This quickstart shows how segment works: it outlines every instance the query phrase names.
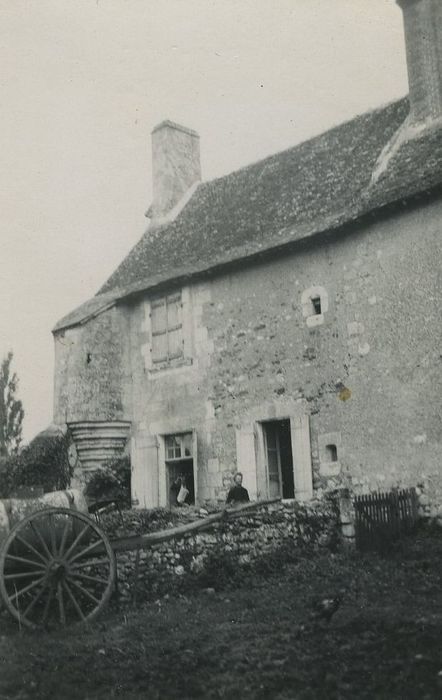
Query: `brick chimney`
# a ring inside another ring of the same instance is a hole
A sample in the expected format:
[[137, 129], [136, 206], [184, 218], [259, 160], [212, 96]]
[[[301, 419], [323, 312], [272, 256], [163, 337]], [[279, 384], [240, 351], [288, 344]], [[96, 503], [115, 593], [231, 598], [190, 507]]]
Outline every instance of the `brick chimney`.
[[151, 218], [157, 221], [172, 215], [175, 208], [193, 192], [194, 187], [201, 179], [199, 135], [193, 130], [170, 121], [166, 120], [155, 127], [152, 132], [152, 160], [153, 198], [151, 210]]
[[410, 98], [410, 113], [411, 123], [422, 124], [442, 117], [442, 0], [396, 0], [402, 9], [404, 22]]

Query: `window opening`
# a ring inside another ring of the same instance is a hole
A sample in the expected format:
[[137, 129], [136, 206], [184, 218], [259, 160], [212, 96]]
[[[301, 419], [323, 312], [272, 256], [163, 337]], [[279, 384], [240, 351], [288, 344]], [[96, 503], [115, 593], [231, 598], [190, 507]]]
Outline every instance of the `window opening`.
[[322, 313], [321, 308], [321, 298], [318, 296], [316, 296], [312, 298], [311, 299], [313, 310], [313, 315], [319, 315]]
[[[186, 505], [195, 504], [194, 464], [193, 445], [193, 432], [170, 435], [165, 436], [166, 474], [170, 506]], [[182, 487], [187, 489], [188, 493], [182, 503], [179, 502], [179, 495]]]
[[183, 354], [182, 313], [182, 308], [181, 291], [161, 298], [152, 300], [151, 305], [152, 354], [152, 363], [169, 362], [172, 360], [182, 358]]
[[269, 498], [294, 498], [294, 480], [293, 461], [291, 437], [290, 420], [287, 419], [283, 420], [263, 422], [263, 428], [265, 447], [267, 474]]
[[338, 462], [337, 447], [335, 444], [327, 444], [325, 448], [326, 455], [328, 463], [329, 462]]

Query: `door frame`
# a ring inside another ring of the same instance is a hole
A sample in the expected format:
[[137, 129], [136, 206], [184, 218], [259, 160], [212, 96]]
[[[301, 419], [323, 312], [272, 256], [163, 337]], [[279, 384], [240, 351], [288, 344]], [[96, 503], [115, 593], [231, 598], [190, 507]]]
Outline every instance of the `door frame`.
[[197, 432], [193, 429], [183, 429], [175, 430], [165, 431], [158, 435], [159, 446], [158, 453], [159, 479], [159, 507], [169, 507], [169, 497], [167, 465], [168, 461], [166, 457], [165, 438], [170, 435], [175, 435], [192, 433], [192, 453], [194, 490], [195, 504], [198, 502], [198, 471], [197, 438]]
[[294, 499], [300, 502], [310, 500], [313, 495], [313, 484], [310, 437], [310, 416], [306, 413], [287, 414], [282, 412], [278, 414], [256, 420], [254, 424], [257, 484], [258, 498], [269, 498], [267, 459], [264, 424], [272, 421], [289, 420], [290, 424], [294, 482]]

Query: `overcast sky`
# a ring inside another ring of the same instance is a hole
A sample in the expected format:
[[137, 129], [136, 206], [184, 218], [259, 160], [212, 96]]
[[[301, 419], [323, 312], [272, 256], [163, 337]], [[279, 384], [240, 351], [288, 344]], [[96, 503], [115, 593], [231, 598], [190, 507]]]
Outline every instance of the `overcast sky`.
[[208, 180], [295, 144], [353, 116], [406, 94], [407, 86], [401, 12], [393, 0], [135, 0], [0, 0], [0, 142], [2, 169], [0, 184], [1, 239], [0, 254], [0, 355], [12, 347], [26, 413], [25, 436], [28, 440], [52, 421], [53, 353], [51, 330], [56, 320], [94, 294], [141, 235], [147, 223], [144, 214], [150, 202], [150, 130], [165, 117], [196, 129], [201, 136], [203, 178]]

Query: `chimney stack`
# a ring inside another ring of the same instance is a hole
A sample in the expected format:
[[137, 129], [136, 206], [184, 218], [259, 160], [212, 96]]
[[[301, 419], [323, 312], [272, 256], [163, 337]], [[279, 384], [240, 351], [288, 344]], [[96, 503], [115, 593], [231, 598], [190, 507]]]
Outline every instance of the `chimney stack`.
[[192, 187], [201, 181], [201, 174], [199, 136], [197, 132], [166, 119], [152, 130], [152, 160], [153, 198], [151, 210], [153, 220], [160, 220], [171, 214], [173, 209], [188, 195], [193, 191]]
[[442, 0], [397, 0], [403, 12], [409, 85], [410, 115], [412, 123], [423, 124], [442, 117]]

